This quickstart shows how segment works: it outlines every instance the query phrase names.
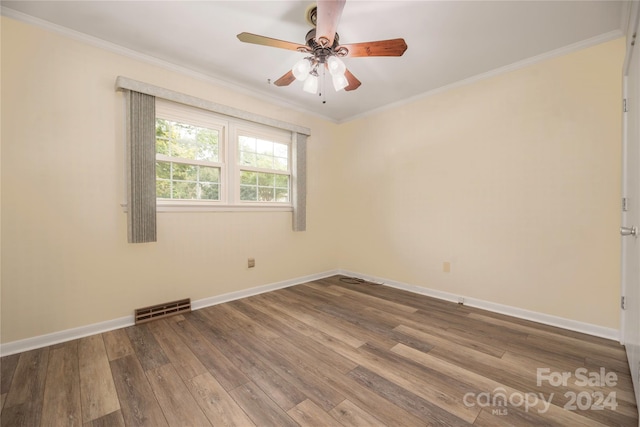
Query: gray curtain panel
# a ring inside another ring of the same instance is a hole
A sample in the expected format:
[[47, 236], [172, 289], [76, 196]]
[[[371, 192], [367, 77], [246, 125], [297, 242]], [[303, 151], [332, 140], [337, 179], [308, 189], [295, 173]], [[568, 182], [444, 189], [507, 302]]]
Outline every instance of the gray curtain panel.
[[155, 97], [150, 95], [133, 91], [127, 91], [127, 107], [128, 183], [128, 243], [144, 243], [157, 241], [156, 220], [156, 215], [155, 128]]
[[307, 167], [306, 163], [307, 151], [307, 135], [299, 133], [293, 133], [293, 151], [292, 155], [293, 163], [292, 172], [293, 176], [292, 189], [293, 219], [293, 231], [306, 231], [306, 171]]

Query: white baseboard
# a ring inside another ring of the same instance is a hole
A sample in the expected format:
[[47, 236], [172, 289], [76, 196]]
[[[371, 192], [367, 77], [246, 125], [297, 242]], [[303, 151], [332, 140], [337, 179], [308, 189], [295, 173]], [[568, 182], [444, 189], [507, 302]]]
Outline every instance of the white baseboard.
[[48, 346], [72, 340], [129, 326], [134, 325], [134, 315], [123, 317], [106, 321], [69, 329], [39, 336], [6, 343], [0, 345], [0, 356], [5, 356], [31, 350]]
[[348, 276], [361, 278], [373, 282], [415, 293], [420, 294], [447, 301], [459, 303], [459, 298], [463, 298], [465, 305], [515, 317], [518, 318], [587, 334], [617, 341], [620, 341], [620, 330], [573, 320], [520, 308], [496, 303], [446, 292], [408, 284], [387, 279], [339, 269], [338, 274], [342, 274]]
[[233, 292], [213, 297], [206, 298], [195, 301], [192, 302], [192, 309], [195, 310], [203, 308], [252, 296], [267, 292], [292, 286], [328, 277], [338, 274], [337, 270], [334, 270], [301, 277], [293, 279], [260, 286], [240, 291]]
[[[52, 333], [16, 341], [0, 344], [0, 356], [5, 356], [44, 347], [109, 331], [134, 325], [135, 321], [134, 315], [124, 317]], [[192, 301], [192, 310], [194, 310], [259, 294], [327, 277], [338, 274], [337, 270], [324, 272], [260, 286], [203, 299]]]
[[[358, 277], [369, 281], [451, 302], [458, 302], [460, 298], [464, 298], [465, 304], [474, 307], [565, 329], [614, 340], [619, 340], [619, 330], [586, 323], [514, 307], [445, 292], [345, 270], [331, 270], [324, 272], [242, 290], [208, 298], [192, 301], [192, 309], [196, 310], [210, 306], [227, 302], [328, 277], [339, 274], [352, 277]], [[0, 344], [0, 356], [5, 356], [60, 343], [88, 336], [134, 325], [134, 315], [115, 319], [34, 337], [16, 341]]]

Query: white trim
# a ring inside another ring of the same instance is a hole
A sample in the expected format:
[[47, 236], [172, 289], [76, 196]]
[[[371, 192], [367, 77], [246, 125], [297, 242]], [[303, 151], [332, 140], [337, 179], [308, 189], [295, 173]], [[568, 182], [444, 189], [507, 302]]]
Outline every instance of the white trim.
[[354, 272], [343, 270], [339, 270], [338, 274], [342, 274], [346, 276], [361, 278], [371, 282], [378, 283], [391, 287], [443, 300], [457, 303], [460, 298], [464, 298], [464, 304], [469, 306], [515, 317], [521, 319], [528, 320], [573, 331], [613, 340], [619, 340], [619, 330], [560, 317], [506, 305], [432, 289], [408, 284], [374, 276], [369, 276]]
[[[346, 276], [363, 278], [368, 281], [403, 290], [447, 301], [458, 302], [460, 298], [464, 298], [465, 305], [565, 329], [614, 340], [619, 340], [619, 331], [614, 329], [563, 318], [546, 314], [459, 295], [373, 276], [366, 275], [345, 270], [331, 270], [327, 271], [224, 294], [192, 301], [192, 310], [196, 310], [211, 306], [236, 300], [341, 274]], [[134, 315], [128, 316], [21, 340], [0, 344], [0, 353], [1, 357], [76, 339], [134, 325]]]
[[[639, 20], [638, 11], [639, 5], [637, 1], [629, 2], [628, 8], [628, 13], [625, 36], [626, 36], [626, 47], [625, 58], [623, 64], [623, 76], [627, 76], [629, 71], [632, 56], [634, 51], [633, 48], [635, 44], [634, 34], [637, 32], [638, 26], [638, 18]], [[626, 93], [624, 95], [626, 98]]]
[[310, 110], [303, 105], [286, 98], [275, 90], [267, 92], [243, 86], [235, 82], [231, 82], [220, 76], [210, 73], [199, 72], [119, 45], [57, 24], [0, 5], [0, 15], [8, 17], [64, 36], [89, 45], [120, 55], [190, 77], [212, 84], [230, 89], [235, 91], [270, 103], [288, 108], [293, 108], [299, 111], [330, 122], [336, 123], [335, 119]]
[[333, 276], [339, 273], [335, 270], [324, 272], [274, 283], [251, 288], [246, 290], [238, 291], [233, 292], [217, 296], [206, 298], [192, 302], [192, 309], [195, 310], [252, 296], [260, 294], [317, 280]]
[[622, 11], [621, 16], [620, 27], [622, 34], [627, 36], [627, 39], [629, 39], [629, 30], [632, 25], [631, 20], [633, 16], [634, 3], [638, 2], [629, 1], [622, 5]]
[[[621, 164], [621, 194], [624, 199], [629, 198], [626, 180], [628, 167], [627, 163], [628, 151], [628, 115], [623, 110], [622, 117]], [[626, 252], [624, 239], [620, 239], [620, 294], [623, 299], [626, 294], [626, 286], [627, 278], [625, 255]], [[625, 67], [622, 79], [623, 100], [628, 100], [628, 89], [627, 60], [630, 56], [630, 47], [628, 44], [625, 59]], [[619, 311], [620, 323], [620, 332], [619, 341], [624, 346], [625, 342], [626, 321], [625, 310], [621, 307]], [[620, 210], [620, 225], [627, 224], [627, 212], [623, 209]]]
[[130, 326], [134, 324], [134, 315], [123, 317], [93, 324], [65, 330], [21, 340], [0, 344], [0, 355], [1, 357], [34, 349], [52, 345], [101, 333]]
[[[134, 325], [135, 321], [134, 314], [124, 317], [38, 336], [11, 342], [0, 344], [0, 357], [57, 344], [64, 342]], [[243, 290], [192, 301], [192, 311], [210, 306], [256, 295], [267, 292], [304, 283], [332, 276], [338, 274], [336, 270], [332, 270], [265, 285], [255, 287]]]
[[[185, 201], [186, 202], [174, 202], [157, 200], [156, 213], [184, 212], [293, 212], [293, 206], [289, 203], [283, 203], [279, 205], [268, 205], [264, 204], [256, 205], [245, 204], [241, 205], [230, 205], [226, 204], [205, 202], [201, 203]], [[127, 203], [121, 203], [120, 205], [124, 213], [128, 212], [128, 207]]]
[[338, 124], [342, 124], [403, 106], [428, 97], [460, 87], [468, 85], [513, 71], [521, 69], [538, 63], [547, 60], [571, 53], [624, 36], [621, 30], [615, 30], [610, 32], [588, 39], [554, 50], [516, 62], [512, 64], [494, 69], [490, 71], [472, 76], [468, 78], [451, 83], [393, 103], [346, 118], [337, 121]]
[[[294, 108], [301, 112], [338, 124], [345, 123], [405, 105], [430, 96], [528, 66], [542, 61], [573, 52], [624, 36], [623, 30], [616, 30], [585, 40], [502, 67], [416, 95], [406, 99], [339, 120], [329, 117], [308, 109], [303, 105], [285, 98], [275, 91], [271, 92], [259, 91], [226, 80], [221, 77], [192, 70], [121, 46], [32, 16], [0, 5], [0, 15], [8, 17], [76, 40], [104, 50], [124, 56], [209, 83], [221, 86], [271, 103], [289, 108]], [[622, 11], [621, 22], [626, 18], [626, 11]]]

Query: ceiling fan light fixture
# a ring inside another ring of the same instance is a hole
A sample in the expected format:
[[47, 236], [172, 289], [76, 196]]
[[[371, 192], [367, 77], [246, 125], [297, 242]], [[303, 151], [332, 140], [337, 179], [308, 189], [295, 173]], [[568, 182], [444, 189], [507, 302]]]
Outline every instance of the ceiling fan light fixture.
[[308, 93], [315, 94], [317, 93], [318, 89], [318, 77], [314, 75], [311, 74], [310, 73], [304, 82], [303, 90]]
[[294, 64], [292, 68], [292, 72], [294, 76], [297, 80], [303, 81], [307, 79], [311, 70], [311, 64], [308, 58], [303, 58]]
[[333, 76], [338, 75], [344, 76], [346, 70], [346, 66], [342, 60], [335, 56], [330, 56], [327, 60], [327, 66], [331, 75]]
[[332, 81], [335, 91], [339, 91], [343, 89], [348, 86], [349, 82], [344, 74], [335, 74], [333, 75], [332, 76]]

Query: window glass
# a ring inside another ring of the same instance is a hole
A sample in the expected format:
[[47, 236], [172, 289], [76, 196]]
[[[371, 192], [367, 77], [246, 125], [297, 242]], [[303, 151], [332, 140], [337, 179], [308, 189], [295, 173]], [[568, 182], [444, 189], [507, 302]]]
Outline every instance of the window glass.
[[196, 200], [220, 200], [221, 169], [213, 164], [219, 162], [220, 150], [220, 130], [212, 129], [160, 118], [156, 122], [156, 185], [157, 197], [161, 199]]
[[166, 101], [156, 100], [156, 183], [157, 197], [160, 202], [179, 204], [184, 201], [222, 205], [243, 206], [291, 205], [291, 133], [270, 127], [228, 118], [200, 109]]
[[248, 202], [290, 203], [290, 145], [286, 143], [275, 141], [257, 136], [240, 133], [238, 137], [238, 149], [239, 153], [238, 160], [240, 175], [240, 200]]

